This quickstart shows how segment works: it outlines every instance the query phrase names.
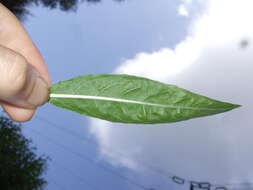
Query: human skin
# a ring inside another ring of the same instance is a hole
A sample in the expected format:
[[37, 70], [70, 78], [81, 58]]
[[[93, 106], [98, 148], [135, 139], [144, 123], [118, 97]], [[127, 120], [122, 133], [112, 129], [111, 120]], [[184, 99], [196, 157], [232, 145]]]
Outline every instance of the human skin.
[[51, 83], [50, 76], [46, 65], [40, 53], [20, 22], [11, 12], [0, 3], [0, 103], [3, 108], [12, 119], [21, 122], [30, 121], [35, 113], [37, 107], [46, 103], [49, 97], [49, 90]]

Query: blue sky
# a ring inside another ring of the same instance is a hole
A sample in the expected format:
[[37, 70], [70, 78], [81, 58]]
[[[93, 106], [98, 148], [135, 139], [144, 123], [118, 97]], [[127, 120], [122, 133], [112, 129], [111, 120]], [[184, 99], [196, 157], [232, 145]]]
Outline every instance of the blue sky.
[[[94, 120], [87, 117], [48, 105], [41, 107], [33, 121], [24, 124], [24, 131], [27, 136], [32, 138], [40, 153], [51, 157], [48, 171], [45, 176], [49, 183], [46, 190], [63, 189], [109, 189], [132, 190], [153, 188], [154, 190], [181, 189], [189, 189], [189, 185], [179, 185], [171, 182], [170, 176], [175, 174], [189, 180], [204, 181], [221, 184], [234, 183], [245, 183], [233, 189], [247, 190], [251, 189], [246, 183], [250, 183], [253, 176], [252, 170], [250, 166], [253, 156], [250, 150], [252, 129], [251, 124], [251, 115], [253, 108], [251, 97], [252, 66], [251, 62], [253, 48], [250, 46], [242, 51], [239, 46], [241, 39], [252, 39], [253, 27], [249, 24], [252, 17], [253, 3], [249, 0], [244, 0], [240, 3], [236, 0], [210, 0], [206, 1], [198, 0], [183, 0], [179, 1], [157, 0], [142, 0], [119, 3], [109, 0], [93, 5], [81, 4], [76, 13], [49, 10], [41, 7], [31, 7], [32, 16], [27, 19], [25, 26], [45, 58], [54, 82], [66, 80], [79, 75], [106, 73], [125, 73], [143, 76], [177, 85], [210, 97], [244, 105], [239, 109], [225, 114], [166, 125], [143, 126], [114, 124], [98, 120]], [[148, 169], [147, 164], [159, 168], [159, 172]], [[239, 14], [233, 14], [236, 8]]]
[[[134, 57], [136, 53], [143, 51], [148, 52], [156, 51], [163, 47], [172, 47], [184, 37], [186, 30], [187, 19], [177, 16], [177, 10], [178, 2], [174, 2], [163, 0], [154, 1], [148, 0], [141, 0], [137, 1], [130, 1], [122, 3], [118, 3], [111, 1], [106, 1], [93, 5], [81, 4], [76, 13], [68, 12], [68, 13], [57, 10], [50, 10], [40, 7], [31, 7], [32, 16], [28, 17], [25, 23], [26, 28], [45, 58], [54, 82], [68, 79], [80, 75], [104, 73], [112, 73], [116, 67], [118, 67], [122, 61]], [[163, 183], [154, 179], [153, 181], [145, 181], [145, 176], [141, 176], [123, 167], [116, 167], [107, 162], [100, 156], [99, 152], [98, 145], [93, 137], [89, 132], [89, 120], [84, 116], [80, 116], [76, 114], [65, 110], [59, 109], [49, 105], [44, 105], [38, 112], [34, 120], [28, 123], [24, 124], [24, 131], [27, 136], [32, 138], [37, 147], [39, 153], [47, 155], [52, 159], [46, 177], [49, 183], [46, 190], [63, 189], [111, 189], [132, 190], [141, 188], [128, 182], [117, 175], [122, 175], [148, 188], [152, 187], [161, 189], [166, 189], [172, 184], [163, 179]], [[93, 138], [94, 143], [87, 143], [84, 138]], [[44, 119], [58, 125], [58, 128], [47, 123]], [[92, 163], [84, 159], [87, 157], [96, 162]], [[94, 187], [88, 188], [86, 181]], [[110, 171], [104, 169], [100, 168], [105, 165]], [[69, 149], [73, 151], [69, 153]]]

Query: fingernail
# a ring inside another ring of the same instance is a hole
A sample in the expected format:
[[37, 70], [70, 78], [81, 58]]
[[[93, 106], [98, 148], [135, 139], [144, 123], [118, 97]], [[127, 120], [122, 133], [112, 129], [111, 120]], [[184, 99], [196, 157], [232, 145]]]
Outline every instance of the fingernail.
[[48, 101], [49, 97], [49, 88], [45, 80], [44, 80], [39, 76], [36, 77], [36, 83], [35, 81], [34, 87], [31, 94], [28, 99], [28, 102], [32, 105], [36, 107], [42, 105]]

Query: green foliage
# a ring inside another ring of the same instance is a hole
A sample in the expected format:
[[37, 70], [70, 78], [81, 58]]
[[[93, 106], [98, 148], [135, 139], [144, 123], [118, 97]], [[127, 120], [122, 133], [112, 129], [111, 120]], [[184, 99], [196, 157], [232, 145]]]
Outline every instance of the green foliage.
[[197, 117], [212, 115], [228, 111], [240, 106], [211, 99], [191, 92], [173, 85], [170, 85], [140, 77], [125, 75], [89, 75], [79, 77], [52, 85], [50, 103], [60, 107], [64, 108], [83, 114], [115, 122], [149, 124], [175, 122]]
[[31, 147], [31, 141], [25, 138], [22, 134], [20, 126], [4, 116], [0, 116], [0, 189], [7, 190], [41, 190], [45, 186], [46, 182], [42, 177], [42, 175], [46, 169], [46, 164], [47, 158], [41, 157], [36, 156], [34, 147]]
[[[51, 9], [58, 8], [64, 11], [73, 11], [77, 9], [78, 4], [79, 4], [83, 2], [92, 3], [96, 3], [102, 1], [100, 0], [1, 0], [1, 3], [4, 5], [14, 13], [18, 18], [22, 20], [29, 14], [29, 10], [27, 8], [32, 5], [41, 5], [43, 6]], [[122, 0], [114, 0], [117, 1], [124, 1]]]

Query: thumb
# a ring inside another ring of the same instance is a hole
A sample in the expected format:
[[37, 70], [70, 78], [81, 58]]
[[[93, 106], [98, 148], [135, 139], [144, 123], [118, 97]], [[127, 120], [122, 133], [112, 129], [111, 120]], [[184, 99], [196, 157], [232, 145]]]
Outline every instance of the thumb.
[[0, 45], [0, 101], [14, 105], [20, 107], [28, 109], [33, 109], [43, 104], [48, 100], [49, 94], [49, 88], [46, 82], [41, 78], [39, 74], [27, 61], [23, 56], [16, 52]]

